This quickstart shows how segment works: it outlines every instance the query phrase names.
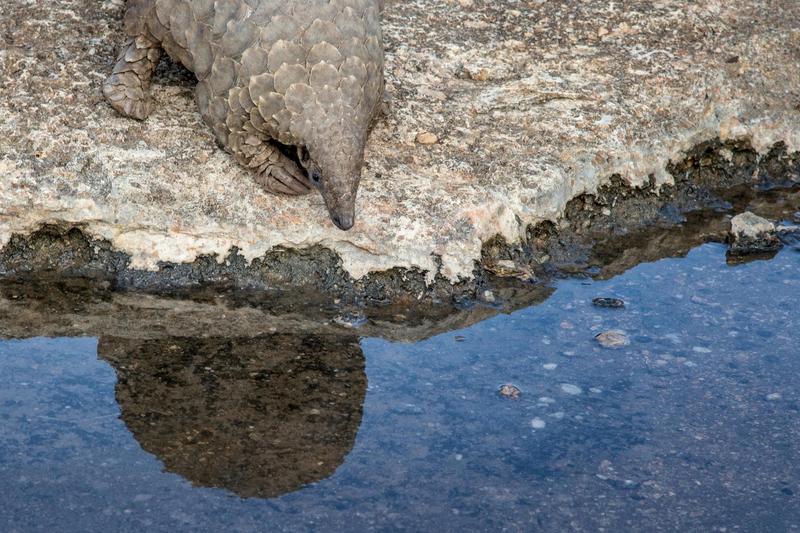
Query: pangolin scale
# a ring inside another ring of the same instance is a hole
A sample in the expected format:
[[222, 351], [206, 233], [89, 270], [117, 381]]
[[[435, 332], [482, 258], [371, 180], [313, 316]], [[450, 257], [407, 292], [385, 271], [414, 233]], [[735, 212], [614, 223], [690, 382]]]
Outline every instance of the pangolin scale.
[[123, 115], [142, 120], [151, 112], [150, 82], [163, 50], [194, 73], [198, 79], [196, 97], [203, 119], [212, 129], [221, 145], [254, 174], [256, 181], [271, 193], [304, 194], [316, 188], [320, 191], [334, 223], [341, 229], [349, 229], [355, 221], [355, 202], [362, 168], [364, 149], [370, 126], [382, 103], [384, 58], [380, 20], [383, 0], [128, 0], [124, 26], [127, 42], [103, 90], [111, 105]]

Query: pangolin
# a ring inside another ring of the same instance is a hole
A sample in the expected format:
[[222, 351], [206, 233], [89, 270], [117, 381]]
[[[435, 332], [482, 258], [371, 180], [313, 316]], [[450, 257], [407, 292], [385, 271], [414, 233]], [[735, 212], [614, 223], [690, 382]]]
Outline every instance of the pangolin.
[[295, 195], [319, 189], [333, 222], [344, 231], [354, 226], [355, 202], [362, 169], [365, 144], [371, 125], [383, 102], [384, 79], [383, 74], [384, 56], [380, 23], [383, 0], [128, 0], [124, 22], [126, 44], [102, 92], [120, 114], [143, 121], [153, 109], [148, 89], [163, 50], [197, 76], [196, 99], [202, 116], [221, 145], [254, 174], [255, 180], [268, 192]]

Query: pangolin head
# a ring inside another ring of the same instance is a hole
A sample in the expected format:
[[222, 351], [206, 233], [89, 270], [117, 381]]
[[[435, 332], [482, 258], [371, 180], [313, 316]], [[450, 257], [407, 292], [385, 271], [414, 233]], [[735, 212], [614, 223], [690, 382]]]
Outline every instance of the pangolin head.
[[308, 140], [306, 148], [307, 156], [300, 159], [307, 171], [312, 184], [319, 190], [334, 224], [342, 230], [349, 230], [355, 224], [355, 206], [364, 158], [364, 153], [368, 124], [357, 121], [343, 119], [335, 122], [327, 121], [327, 127], [317, 135]]

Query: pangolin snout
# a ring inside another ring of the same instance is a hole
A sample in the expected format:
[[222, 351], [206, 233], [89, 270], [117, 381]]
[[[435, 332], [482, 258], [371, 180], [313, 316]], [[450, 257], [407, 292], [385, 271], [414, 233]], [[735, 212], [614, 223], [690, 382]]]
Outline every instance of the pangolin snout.
[[346, 231], [352, 228], [354, 224], [354, 215], [335, 214], [331, 214], [331, 219], [336, 226], [340, 229]]
[[[310, 174], [315, 185], [323, 199], [331, 220], [338, 228], [345, 231], [351, 229], [355, 223], [356, 213], [356, 203], [363, 164], [364, 144], [361, 136], [338, 134], [332, 137], [344, 144], [344, 148], [329, 149], [331, 145], [323, 144], [321, 149], [311, 149], [310, 154], [313, 164]], [[314, 170], [318, 170], [318, 179], [314, 180]]]
[[339, 229], [346, 231], [352, 228], [355, 222], [355, 196], [343, 200], [342, 201], [327, 203], [330, 219]]
[[321, 194], [328, 211], [331, 221], [341, 230], [348, 230], [353, 227], [355, 220], [355, 207], [358, 183], [356, 180], [352, 185], [336, 180], [327, 180], [323, 179], [316, 186]]

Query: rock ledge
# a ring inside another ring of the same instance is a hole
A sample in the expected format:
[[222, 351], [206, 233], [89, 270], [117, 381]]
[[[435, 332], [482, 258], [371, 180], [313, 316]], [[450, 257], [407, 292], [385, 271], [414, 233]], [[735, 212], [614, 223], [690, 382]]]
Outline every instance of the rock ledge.
[[224, 261], [234, 247], [248, 261], [277, 248], [303, 249], [320, 246], [338, 253], [344, 269], [354, 278], [400, 266], [455, 280], [470, 278], [485, 243], [498, 235], [510, 243], [519, 241], [531, 225], [560, 219], [570, 199], [596, 191], [616, 174], [630, 187], [671, 185], [674, 177], [665, 169], [707, 139], [745, 140], [762, 154], [779, 142], [791, 153], [800, 149], [800, 46], [800, 2], [767, 0], [629, 2], [614, 8], [598, 0], [533, 2], [511, 9], [504, 3], [476, 1], [466, 6], [446, 0], [388, 1], [385, 17], [388, 91], [392, 101], [390, 115], [377, 125], [370, 142], [356, 229], [344, 234], [329, 224], [320, 198], [287, 199], [265, 195], [216, 143], [199, 119], [192, 97], [193, 80], [178, 67], [163, 65], [155, 87], [156, 113], [143, 124], [120, 118], [101, 100], [100, 84], [110, 70], [119, 42], [121, 1], [66, 0], [58, 8], [10, 0], [0, 15], [0, 71], [9, 75], [0, 78], [0, 246], [15, 234], [28, 235], [46, 224], [74, 225], [130, 256], [131, 268], [155, 270], [161, 262], [187, 263], [207, 254]]

